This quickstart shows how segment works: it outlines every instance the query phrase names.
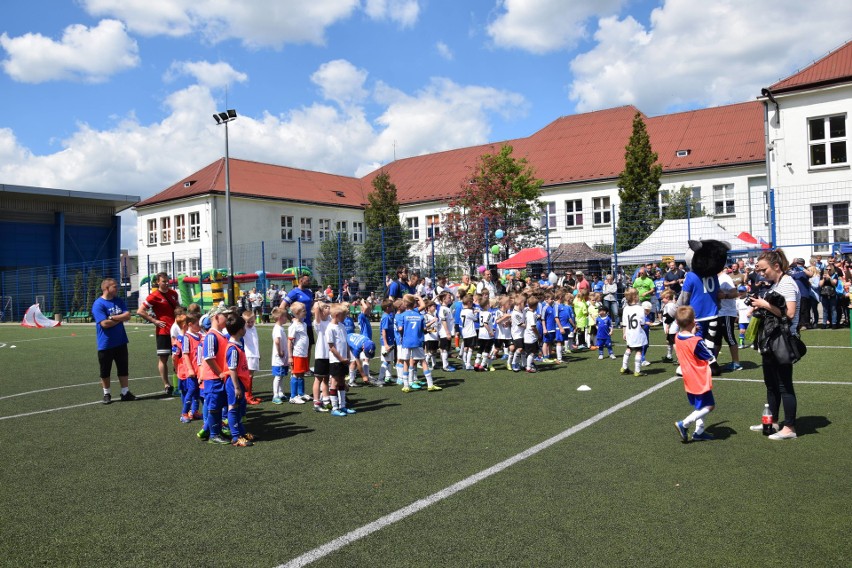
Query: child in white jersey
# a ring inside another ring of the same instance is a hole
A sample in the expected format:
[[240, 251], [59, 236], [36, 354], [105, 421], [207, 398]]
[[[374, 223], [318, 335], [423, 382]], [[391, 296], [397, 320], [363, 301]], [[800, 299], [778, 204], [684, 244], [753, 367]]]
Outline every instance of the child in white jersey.
[[645, 318], [645, 311], [639, 303], [637, 289], [629, 288], [625, 293], [625, 300], [627, 305], [624, 310], [622, 319], [623, 325], [623, 338], [627, 345], [623, 359], [623, 363], [620, 371], [622, 375], [628, 373], [628, 363], [630, 354], [635, 353], [634, 362], [635, 366], [634, 377], [640, 377], [647, 374], [641, 371], [642, 353], [642, 347], [647, 344], [647, 337], [643, 329]]
[[259, 371], [260, 365], [259, 339], [256, 325], [256, 315], [250, 310], [244, 310], [242, 316], [245, 321], [245, 333], [243, 337], [243, 344], [249, 372], [249, 383], [244, 394], [247, 405], [256, 405], [261, 403], [261, 399], [253, 395], [253, 381], [255, 373]]
[[[273, 398], [272, 400], [273, 404], [282, 404], [284, 397], [283, 389], [281, 385], [282, 379], [289, 374], [290, 366], [290, 358], [288, 342], [284, 326], [287, 321], [287, 315], [286, 310], [276, 306], [271, 313], [271, 317], [275, 323], [272, 332], [272, 344], [271, 371], [273, 376], [272, 393]], [[305, 306], [301, 304], [303, 311]]]

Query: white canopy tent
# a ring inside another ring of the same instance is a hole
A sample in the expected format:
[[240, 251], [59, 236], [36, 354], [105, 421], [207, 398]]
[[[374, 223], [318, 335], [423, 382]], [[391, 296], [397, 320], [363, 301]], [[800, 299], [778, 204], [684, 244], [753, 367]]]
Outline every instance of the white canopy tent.
[[761, 245], [747, 242], [739, 238], [716, 223], [712, 218], [704, 216], [688, 219], [665, 220], [657, 229], [635, 248], [618, 254], [617, 261], [619, 265], [634, 265], [652, 262], [660, 262], [663, 256], [672, 256], [679, 261], [684, 259], [688, 246], [687, 240], [697, 240], [708, 239], [726, 241], [731, 245], [731, 250], [737, 252], [753, 251], [757, 252], [761, 250]]

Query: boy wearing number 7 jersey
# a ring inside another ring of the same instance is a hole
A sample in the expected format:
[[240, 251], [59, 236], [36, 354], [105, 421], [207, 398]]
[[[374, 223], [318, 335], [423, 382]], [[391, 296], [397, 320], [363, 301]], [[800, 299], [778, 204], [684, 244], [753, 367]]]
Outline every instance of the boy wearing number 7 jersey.
[[645, 319], [644, 310], [640, 304], [637, 289], [629, 288], [625, 293], [625, 300], [627, 304], [624, 310], [622, 320], [624, 324], [623, 331], [623, 338], [627, 346], [623, 359], [621, 374], [627, 374], [630, 354], [635, 352], [634, 363], [634, 377], [640, 377], [646, 374], [641, 371], [642, 347], [647, 344], [648, 339], [642, 327]]

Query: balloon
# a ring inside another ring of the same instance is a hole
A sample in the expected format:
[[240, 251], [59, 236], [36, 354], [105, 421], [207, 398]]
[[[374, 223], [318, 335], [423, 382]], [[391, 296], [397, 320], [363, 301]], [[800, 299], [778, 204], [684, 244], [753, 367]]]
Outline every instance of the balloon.
[[500, 251], [500, 246], [496, 244], [492, 246], [490, 250], [493, 255], [498, 255]]
[[558, 277], [554, 272], [550, 272], [548, 276], [548, 281], [552, 284], [556, 284], [558, 281]]
[[498, 239], [502, 239], [504, 236], [504, 231], [501, 229], [499, 229], [495, 231], [495, 237]]
[[486, 271], [486, 267], [484, 265], [480, 265], [477, 269], [480, 274], [485, 272]]

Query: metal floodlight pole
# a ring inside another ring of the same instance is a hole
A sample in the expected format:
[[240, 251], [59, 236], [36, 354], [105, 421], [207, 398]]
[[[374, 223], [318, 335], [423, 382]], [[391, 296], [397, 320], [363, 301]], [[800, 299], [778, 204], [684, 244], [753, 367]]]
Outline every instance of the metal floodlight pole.
[[228, 277], [228, 298], [231, 305], [236, 305], [234, 282], [233, 248], [232, 237], [232, 229], [230, 189], [229, 154], [229, 138], [228, 123], [238, 117], [234, 109], [228, 109], [227, 111], [213, 115], [217, 124], [224, 124], [225, 128], [225, 194], [226, 216], [226, 245]]

